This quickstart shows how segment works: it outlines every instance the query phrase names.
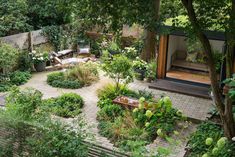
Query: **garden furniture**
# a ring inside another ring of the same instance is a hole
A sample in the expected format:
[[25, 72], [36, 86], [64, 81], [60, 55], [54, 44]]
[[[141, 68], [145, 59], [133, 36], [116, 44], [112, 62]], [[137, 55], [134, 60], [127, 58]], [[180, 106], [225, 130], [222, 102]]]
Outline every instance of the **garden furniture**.
[[91, 47], [90, 49], [90, 43], [89, 43], [84, 40], [79, 40], [77, 46], [77, 51], [78, 55], [83, 56], [90, 56], [91, 55], [90, 51]]
[[132, 98], [124, 96], [119, 96], [113, 100], [113, 103], [120, 105], [123, 107], [131, 109], [136, 108], [138, 108], [139, 102], [137, 99]]

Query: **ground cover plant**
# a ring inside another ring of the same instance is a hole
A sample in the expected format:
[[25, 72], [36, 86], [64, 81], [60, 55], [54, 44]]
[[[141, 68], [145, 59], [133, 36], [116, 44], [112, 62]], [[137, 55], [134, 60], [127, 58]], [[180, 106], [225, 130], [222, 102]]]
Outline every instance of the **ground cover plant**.
[[51, 113], [56, 115], [59, 116], [67, 118], [72, 117], [72, 118], [80, 114], [81, 112], [81, 108], [83, 107], [84, 103], [84, 102], [81, 96], [77, 94], [73, 93], [66, 93], [56, 98], [54, 98], [48, 99], [44, 101], [44, 109]]
[[64, 72], [56, 72], [52, 73], [47, 76], [47, 83], [52, 86], [54, 87], [65, 88], [75, 89], [90, 85], [99, 79], [98, 74], [97, 66], [95, 63], [89, 62], [87, 63], [83, 63], [79, 64], [72, 68]]
[[222, 157], [220, 156], [227, 157], [231, 157], [235, 155], [235, 145], [225, 137], [222, 129], [221, 126], [220, 126], [208, 121], [209, 122], [205, 122], [198, 126], [197, 131], [191, 135], [188, 145], [189, 152], [190, 152], [188, 156], [191, 157], [195, 157], [199, 156], [206, 157]]
[[30, 72], [26, 71], [15, 71], [6, 75], [0, 75], [0, 92], [4, 92], [9, 90], [12, 86], [16, 85], [17, 86], [24, 84], [31, 78], [31, 76]]
[[[97, 116], [99, 123], [100, 134], [110, 139], [112, 143], [126, 151], [136, 151], [137, 147], [139, 149], [143, 149], [142, 147], [153, 141], [158, 135], [163, 138], [167, 138], [171, 134], [175, 132], [175, 127], [178, 121], [182, 121], [184, 118], [181, 112], [173, 108], [169, 97], [163, 97], [156, 101], [153, 100], [153, 95], [150, 93], [142, 91], [136, 92], [129, 89], [125, 85], [120, 86], [120, 89], [117, 93], [114, 85], [109, 85], [98, 91], [98, 96], [99, 98], [98, 105], [100, 109]], [[114, 104], [112, 100], [118, 96], [126, 96], [135, 98], [139, 99], [140, 103], [138, 108], [131, 109], [124, 108], [116, 104]], [[133, 150], [133, 145], [136, 145], [136, 149]]]
[[[6, 105], [6, 109], [0, 109], [0, 129], [1, 133], [7, 131], [7, 134], [0, 134], [0, 156], [5, 157], [12, 157], [16, 155], [25, 157], [32, 156], [38, 157], [47, 156], [52, 157], [56, 156], [61, 157], [86, 157], [88, 152], [87, 146], [84, 145], [82, 141], [86, 138], [89, 138], [90, 134], [85, 133], [86, 124], [81, 117], [76, 120], [76, 122], [70, 125], [66, 125], [61, 123], [55, 119], [51, 119], [50, 112], [43, 110], [43, 106], [44, 106], [41, 92], [33, 89], [27, 89], [22, 91], [15, 87], [9, 94], [7, 98]], [[17, 147], [14, 146], [16, 142], [18, 143]], [[71, 99], [72, 99], [76, 96], [72, 96]]]

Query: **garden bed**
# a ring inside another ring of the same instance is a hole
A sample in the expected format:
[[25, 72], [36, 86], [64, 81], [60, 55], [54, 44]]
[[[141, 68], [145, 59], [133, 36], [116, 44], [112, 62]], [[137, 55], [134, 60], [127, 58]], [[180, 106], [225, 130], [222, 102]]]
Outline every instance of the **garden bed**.
[[31, 77], [31, 76], [30, 72], [17, 71], [13, 71], [15, 72], [12, 72], [7, 75], [3, 75], [1, 76], [0, 74], [0, 92], [4, 92], [9, 90], [12, 86], [17, 86], [25, 84]]
[[166, 139], [176, 132], [178, 128], [177, 123], [184, 121], [184, 117], [183, 117], [181, 112], [176, 109], [172, 108], [171, 100], [167, 97], [163, 97], [158, 100], [154, 100], [152, 94], [145, 91], [141, 91], [137, 92], [130, 90], [124, 86], [120, 87], [120, 91], [116, 91], [115, 86], [108, 85], [110, 86], [106, 87], [98, 92], [99, 99], [98, 106], [101, 108], [97, 115], [97, 118], [99, 122], [98, 126], [100, 134], [106, 137], [116, 146], [126, 151], [131, 151], [133, 154], [141, 150], [140, 154], [143, 155], [147, 151], [145, 148], [146, 145], [151, 143], [158, 137]]
[[47, 76], [47, 83], [52, 86], [55, 87], [62, 88], [77, 89], [82, 87], [85, 86], [91, 85], [91, 84], [99, 79], [98, 74], [98, 72], [96, 64], [91, 62], [87, 62], [89, 63], [81, 63], [72, 68], [67, 70], [63, 72], [56, 72], [52, 73]]
[[212, 156], [210, 157], [230, 157], [235, 156], [235, 146], [232, 142], [227, 140], [224, 136], [223, 130], [220, 125], [218, 125], [210, 121], [208, 121], [203, 123], [198, 126], [196, 132], [193, 133], [189, 139], [188, 146], [187, 144], [186, 151], [187, 151], [185, 155], [187, 157], [195, 157], [199, 156], [206, 157]]

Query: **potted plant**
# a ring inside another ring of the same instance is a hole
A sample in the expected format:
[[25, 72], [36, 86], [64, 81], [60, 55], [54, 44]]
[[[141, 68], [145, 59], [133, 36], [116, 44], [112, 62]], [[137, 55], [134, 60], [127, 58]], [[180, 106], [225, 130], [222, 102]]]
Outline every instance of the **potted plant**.
[[223, 83], [225, 84], [223, 88], [223, 94], [225, 95], [229, 95], [229, 97], [233, 100], [231, 101], [235, 101], [235, 74], [233, 74], [232, 78], [229, 78], [225, 80], [224, 81]]
[[133, 68], [136, 73], [137, 78], [136, 76], [136, 78], [140, 80], [144, 80], [146, 74], [147, 66], [147, 62], [144, 62], [146, 61], [140, 59], [139, 57], [136, 57], [136, 60], [133, 61]]
[[152, 60], [154, 61], [152, 61], [148, 64], [146, 68], [146, 72], [145, 76], [147, 80], [147, 82], [149, 82], [153, 81], [156, 77], [157, 64], [156, 61]]
[[41, 53], [41, 52], [32, 51], [31, 56], [32, 54], [32, 59], [34, 64], [34, 68], [35, 68], [37, 72], [41, 72], [45, 70], [46, 66], [46, 62], [49, 60], [48, 53], [46, 52]]

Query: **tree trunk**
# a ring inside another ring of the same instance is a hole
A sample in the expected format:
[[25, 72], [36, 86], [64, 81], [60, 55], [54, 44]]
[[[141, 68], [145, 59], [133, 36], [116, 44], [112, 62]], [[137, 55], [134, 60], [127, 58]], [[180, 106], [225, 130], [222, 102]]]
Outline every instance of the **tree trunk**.
[[[149, 61], [155, 58], [156, 54], [156, 38], [157, 32], [156, 34], [155, 25], [152, 29], [152, 27], [146, 29], [145, 34], [144, 48], [142, 54], [141, 53], [141, 58], [146, 61]], [[160, 4], [160, 0], [155, 0], [154, 7], [153, 5], [155, 12], [155, 22], [157, 22], [159, 18]]]
[[156, 32], [148, 30], [146, 30], [146, 35], [144, 43], [144, 47], [143, 51], [141, 55], [141, 58], [146, 61], [149, 61], [155, 57], [156, 49], [155, 50], [156, 44], [155, 38], [156, 36]]
[[209, 70], [209, 74], [211, 82], [212, 91], [215, 98], [215, 103], [220, 114], [221, 119], [223, 124], [224, 131], [226, 136], [230, 139], [235, 136], [235, 132], [233, 116], [231, 109], [232, 108], [232, 104], [229, 99], [226, 99], [225, 104], [224, 103], [221, 90], [219, 86], [219, 82], [216, 77], [217, 75], [213, 58], [213, 52], [209, 40], [204, 33], [199, 24], [196, 17], [192, 2], [192, 0], [181, 0], [183, 4], [186, 9], [191, 23], [196, 34], [198, 38], [202, 44], [207, 58], [207, 62]]
[[[230, 13], [229, 26], [226, 30], [226, 37], [227, 49], [225, 58], [226, 60], [226, 78], [231, 78], [233, 73], [233, 66], [235, 47], [235, 35], [234, 37], [235, 31], [235, 0], [232, 0], [232, 9]], [[224, 131], [226, 135], [226, 137], [230, 137], [231, 138], [235, 136], [235, 124], [232, 114], [233, 116], [233, 106], [231, 101], [228, 95], [226, 95], [225, 100], [225, 121], [226, 119], [225, 123], [227, 123], [226, 127]]]

